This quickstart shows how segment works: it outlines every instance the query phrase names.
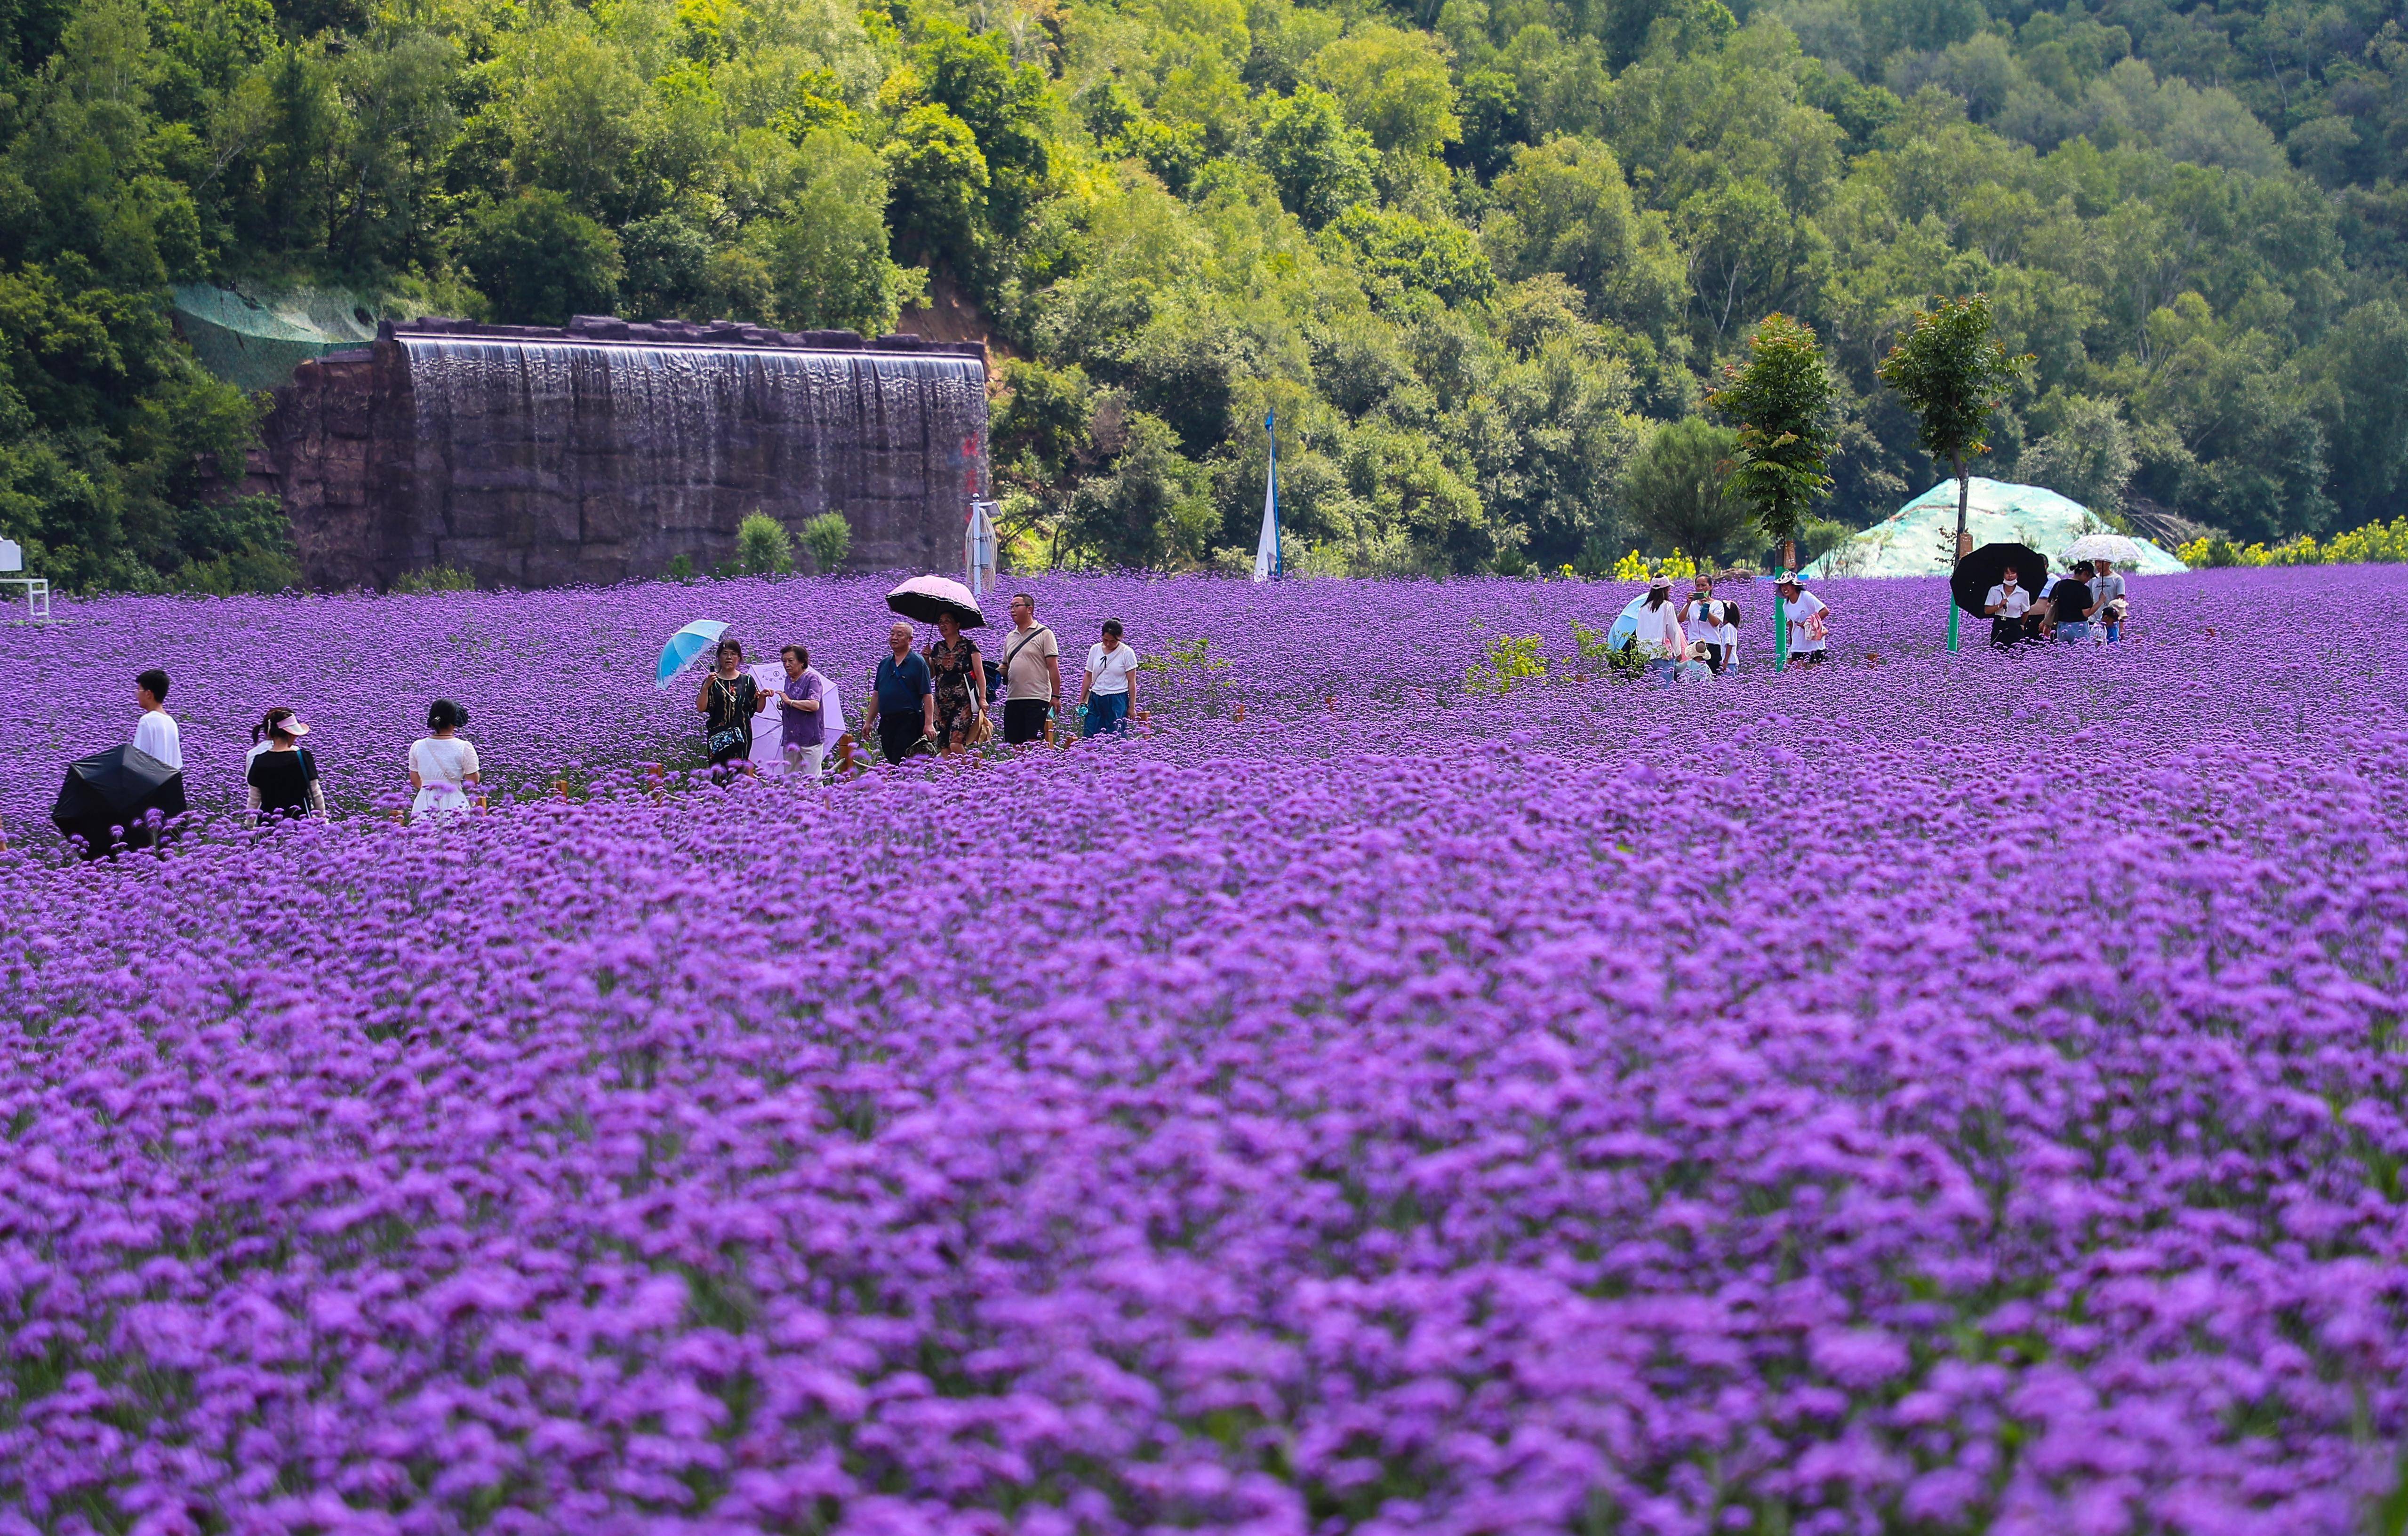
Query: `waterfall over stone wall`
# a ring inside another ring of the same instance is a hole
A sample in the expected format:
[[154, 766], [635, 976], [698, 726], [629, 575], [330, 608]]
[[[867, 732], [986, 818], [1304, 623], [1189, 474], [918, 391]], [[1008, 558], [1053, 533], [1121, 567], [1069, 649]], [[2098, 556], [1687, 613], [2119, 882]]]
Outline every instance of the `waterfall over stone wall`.
[[269, 434], [306, 573], [323, 585], [387, 584], [405, 572], [444, 564], [469, 570], [481, 585], [546, 586], [655, 576], [681, 553], [704, 571], [731, 555], [740, 519], [757, 508], [793, 527], [833, 509], [852, 525], [851, 567], [947, 569], [955, 563], [968, 500], [986, 492], [984, 363], [977, 348], [939, 348], [904, 335], [865, 344], [846, 332], [783, 335], [749, 327], [655, 325], [583, 319], [564, 332], [428, 321], [384, 328], [373, 348], [305, 364], [280, 397]]

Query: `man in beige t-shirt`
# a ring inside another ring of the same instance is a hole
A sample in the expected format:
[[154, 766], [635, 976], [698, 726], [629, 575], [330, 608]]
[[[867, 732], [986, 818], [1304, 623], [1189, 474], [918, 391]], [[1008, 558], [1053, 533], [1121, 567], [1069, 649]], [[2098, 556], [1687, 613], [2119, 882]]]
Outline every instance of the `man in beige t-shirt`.
[[1044, 738], [1048, 718], [1058, 706], [1062, 689], [1058, 642], [1050, 629], [1036, 622], [1036, 601], [1025, 593], [1014, 596], [1009, 607], [1014, 627], [1001, 641], [1008, 688], [1004, 719], [1006, 743], [1014, 746]]

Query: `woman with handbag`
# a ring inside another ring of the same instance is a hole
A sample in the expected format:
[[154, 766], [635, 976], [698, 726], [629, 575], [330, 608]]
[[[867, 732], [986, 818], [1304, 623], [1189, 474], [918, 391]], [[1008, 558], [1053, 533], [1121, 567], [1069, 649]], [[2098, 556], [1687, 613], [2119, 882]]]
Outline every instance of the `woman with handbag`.
[[956, 755], [982, 743], [988, 734], [984, 700], [987, 690], [984, 661], [975, 643], [963, 633], [958, 619], [947, 612], [936, 620], [941, 636], [924, 653], [933, 677], [937, 723], [936, 735], [944, 755]]
[[1124, 735], [1136, 699], [1134, 676], [1140, 662], [1136, 650], [1123, 642], [1124, 628], [1118, 619], [1108, 619], [1101, 627], [1099, 641], [1088, 653], [1079, 703], [1082, 715], [1082, 738], [1091, 738], [1098, 734]]
[[722, 638], [715, 652], [716, 666], [698, 692], [695, 708], [706, 718], [706, 746], [711, 770], [724, 775], [739, 768], [750, 774], [753, 718], [760, 708], [760, 691], [757, 684], [745, 668], [741, 643], [732, 638]]

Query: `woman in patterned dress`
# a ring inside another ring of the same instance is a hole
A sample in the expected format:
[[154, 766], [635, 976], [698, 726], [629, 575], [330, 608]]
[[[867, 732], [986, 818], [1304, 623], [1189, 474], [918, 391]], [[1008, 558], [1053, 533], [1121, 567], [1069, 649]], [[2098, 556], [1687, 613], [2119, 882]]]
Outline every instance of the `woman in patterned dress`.
[[967, 752], [982, 710], [983, 660], [974, 642], [963, 634], [957, 619], [948, 613], [937, 619], [941, 637], [924, 652], [935, 682], [937, 736], [945, 756]]

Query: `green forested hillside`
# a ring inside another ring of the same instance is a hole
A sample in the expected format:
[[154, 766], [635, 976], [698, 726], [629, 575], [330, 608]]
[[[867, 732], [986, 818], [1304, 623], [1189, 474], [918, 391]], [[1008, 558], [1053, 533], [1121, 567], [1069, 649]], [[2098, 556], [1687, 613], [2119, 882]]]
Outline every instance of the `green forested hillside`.
[[2030, 376], [1995, 422], [1985, 473], [2039, 480], [2103, 507], [2151, 504], [2247, 540], [2342, 528], [2408, 510], [2408, 37], [2396, 2], [2027, 5], [2017, 0], [1421, 0], [1409, 9], [1269, 0], [996, 0], [853, 9], [842, 0], [0, 0], [0, 526], [72, 583], [238, 585], [280, 569], [268, 509], [208, 500], [212, 465], [235, 466], [260, 404], [204, 376], [170, 334], [169, 285], [202, 278], [341, 286], [389, 310], [552, 321], [586, 309], [881, 329], [926, 295], [976, 305], [1006, 356], [993, 441], [1025, 554], [1168, 566], [1208, 564], [1253, 543], [1268, 407], [1278, 408], [1286, 519], [1314, 569], [1376, 572], [1597, 564], [1626, 547], [1745, 547], [1709, 481], [1726, 424], [1688, 420], [1758, 318], [1782, 309], [1815, 326], [1842, 381], [1837, 519], [1864, 522], [1938, 476], [1872, 371], [1908, 309], [1928, 294], [1987, 292]]

